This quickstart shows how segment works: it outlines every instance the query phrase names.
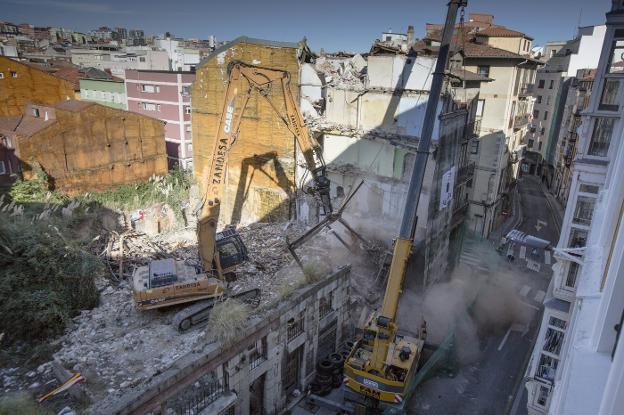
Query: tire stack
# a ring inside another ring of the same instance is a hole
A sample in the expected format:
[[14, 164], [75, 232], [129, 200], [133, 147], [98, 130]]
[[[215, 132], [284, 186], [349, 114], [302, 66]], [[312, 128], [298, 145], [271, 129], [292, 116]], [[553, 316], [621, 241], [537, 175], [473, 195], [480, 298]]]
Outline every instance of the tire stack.
[[320, 361], [317, 365], [317, 373], [315, 379], [311, 385], [311, 393], [321, 396], [325, 396], [329, 394], [333, 388], [337, 388], [341, 386], [343, 382], [343, 371], [345, 359], [347, 358], [353, 346], [353, 342], [345, 342], [339, 352], [330, 354], [325, 358]]

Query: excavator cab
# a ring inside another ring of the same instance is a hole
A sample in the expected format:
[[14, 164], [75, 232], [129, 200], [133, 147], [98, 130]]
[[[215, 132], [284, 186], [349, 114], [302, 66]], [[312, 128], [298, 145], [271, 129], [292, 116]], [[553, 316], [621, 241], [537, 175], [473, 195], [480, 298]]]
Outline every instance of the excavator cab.
[[232, 273], [235, 267], [249, 259], [248, 251], [240, 236], [234, 227], [226, 227], [224, 230], [216, 234], [216, 247], [219, 254], [219, 259], [222, 270], [224, 274], [228, 274]]

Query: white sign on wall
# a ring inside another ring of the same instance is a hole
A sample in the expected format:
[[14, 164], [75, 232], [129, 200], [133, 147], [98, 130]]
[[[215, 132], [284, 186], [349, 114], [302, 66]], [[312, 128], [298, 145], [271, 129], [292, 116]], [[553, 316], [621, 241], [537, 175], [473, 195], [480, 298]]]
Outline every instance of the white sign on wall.
[[450, 206], [453, 196], [453, 192], [455, 176], [455, 167], [453, 167], [446, 172], [445, 172], [442, 178], [440, 193], [440, 200], [439, 209], [441, 210], [446, 208]]

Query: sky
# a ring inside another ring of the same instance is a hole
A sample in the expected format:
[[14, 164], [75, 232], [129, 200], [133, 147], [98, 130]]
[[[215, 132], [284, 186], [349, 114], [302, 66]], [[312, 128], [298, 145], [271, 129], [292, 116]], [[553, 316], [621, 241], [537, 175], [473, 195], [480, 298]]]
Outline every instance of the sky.
[[[19, 23], [25, 22], [40, 26], [66, 27], [84, 33], [101, 26], [135, 28], [143, 29], [148, 34], [162, 34], [168, 31], [179, 37], [207, 39], [212, 33], [219, 40], [230, 40], [242, 35], [272, 40], [297, 42], [305, 36], [312, 50], [367, 52], [373, 40], [380, 37], [381, 33], [388, 30], [405, 33], [408, 25], [414, 25], [416, 38], [424, 36], [424, 23], [442, 23], [445, 18], [447, 0], [395, 0], [391, 1], [347, 0], [167, 0], [0, 0], [0, 21]], [[534, 46], [553, 40], [566, 40], [572, 38], [580, 18], [580, 26], [603, 24], [612, 0], [468, 0], [466, 11], [494, 14], [494, 22], [525, 33], [535, 39]]]

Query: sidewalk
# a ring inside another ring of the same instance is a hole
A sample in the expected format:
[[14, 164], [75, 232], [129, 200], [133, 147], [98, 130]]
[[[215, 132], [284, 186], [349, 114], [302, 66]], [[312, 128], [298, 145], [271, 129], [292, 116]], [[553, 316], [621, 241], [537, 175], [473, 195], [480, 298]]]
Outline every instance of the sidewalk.
[[559, 234], [561, 231], [561, 226], [562, 222], [565, 212], [565, 207], [559, 201], [548, 189], [542, 181], [541, 185], [541, 189], [546, 198], [547, 203], [549, 204], [550, 210]]
[[501, 237], [507, 234], [511, 230], [517, 227], [521, 223], [523, 216], [522, 207], [520, 201], [520, 195], [518, 190], [520, 181], [519, 180], [513, 190], [512, 197], [512, 201], [513, 207], [511, 216], [506, 219], [501, 225], [501, 226], [491, 232], [488, 239], [496, 243], [500, 241]]

